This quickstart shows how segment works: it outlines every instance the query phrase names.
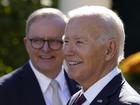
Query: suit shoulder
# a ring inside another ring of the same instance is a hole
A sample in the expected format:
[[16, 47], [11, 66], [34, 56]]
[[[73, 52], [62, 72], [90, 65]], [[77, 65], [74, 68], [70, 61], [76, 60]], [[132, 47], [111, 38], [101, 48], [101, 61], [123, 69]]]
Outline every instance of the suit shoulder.
[[140, 97], [139, 93], [134, 90], [134, 88], [133, 88], [126, 82], [125, 82], [122, 87], [120, 91], [119, 98], [119, 102], [124, 104], [121, 105], [140, 105]]
[[0, 78], [0, 87], [12, 86], [10, 87], [12, 87], [15, 82], [16, 85], [16, 80], [17, 82], [20, 78], [20, 75], [22, 71], [22, 67], [19, 68], [1, 77]]

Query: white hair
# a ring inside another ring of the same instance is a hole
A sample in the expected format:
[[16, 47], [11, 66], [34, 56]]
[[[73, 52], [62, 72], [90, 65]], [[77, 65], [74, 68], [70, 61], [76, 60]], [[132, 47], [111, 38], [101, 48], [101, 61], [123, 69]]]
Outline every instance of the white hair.
[[72, 18], [76, 18], [80, 17], [89, 16], [96, 18], [97, 17], [100, 21], [99, 20], [98, 25], [104, 30], [103, 32], [104, 36], [109, 38], [114, 37], [112, 38], [118, 39], [118, 44], [119, 48], [118, 55], [118, 62], [120, 62], [124, 57], [124, 49], [125, 37], [124, 26], [122, 21], [116, 13], [109, 9], [105, 7], [101, 6], [84, 6], [70, 11], [68, 14], [68, 15], [70, 19]]
[[59, 9], [51, 8], [41, 8], [37, 10], [32, 13], [31, 14], [28, 18], [26, 22], [26, 34], [27, 34], [31, 24], [37, 19], [40, 17], [52, 18], [56, 18], [64, 22], [65, 24], [67, 22], [67, 18]]

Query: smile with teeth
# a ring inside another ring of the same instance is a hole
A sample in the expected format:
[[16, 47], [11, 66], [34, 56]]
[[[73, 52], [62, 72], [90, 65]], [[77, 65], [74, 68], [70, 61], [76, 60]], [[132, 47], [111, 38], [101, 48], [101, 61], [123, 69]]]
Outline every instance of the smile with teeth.
[[77, 65], [81, 63], [80, 61], [71, 61], [67, 63], [70, 65]]
[[50, 59], [54, 58], [54, 56], [39, 56], [43, 59]]

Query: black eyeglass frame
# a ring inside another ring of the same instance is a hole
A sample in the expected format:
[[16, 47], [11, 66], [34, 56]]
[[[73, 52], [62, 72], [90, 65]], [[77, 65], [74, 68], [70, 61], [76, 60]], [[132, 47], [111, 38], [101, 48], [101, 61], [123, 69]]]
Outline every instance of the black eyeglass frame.
[[37, 38], [27, 38], [30, 40], [31, 44], [31, 46], [35, 49], [39, 49], [43, 48], [44, 44], [47, 42], [48, 47], [53, 50], [58, 50], [62, 48], [63, 46], [63, 40], [61, 39], [51, 39], [45, 40]]

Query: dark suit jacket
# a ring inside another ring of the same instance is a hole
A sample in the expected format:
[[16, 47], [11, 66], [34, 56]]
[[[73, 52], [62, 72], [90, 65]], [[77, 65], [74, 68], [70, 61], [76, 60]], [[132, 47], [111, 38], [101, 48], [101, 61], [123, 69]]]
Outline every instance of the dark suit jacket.
[[[113, 78], [109, 83], [110, 84], [106, 84], [108, 85], [104, 87], [104, 88], [96, 97], [92, 102], [90, 105], [140, 105], [140, 95], [138, 95], [138, 94], [125, 80], [121, 74], [119, 74]], [[78, 95], [77, 93], [80, 93], [80, 91], [75, 94]], [[73, 97], [72, 101], [74, 99]]]
[[[43, 95], [41, 91], [41, 89], [37, 80], [28, 62], [27, 64], [26, 64], [20, 68], [19, 68], [11, 73], [8, 74], [0, 78], [0, 105], [46, 105], [44, 100]], [[66, 73], [65, 74], [65, 75], [68, 87], [70, 91], [70, 94], [73, 95], [79, 88], [77, 84], [73, 80], [69, 79]]]

